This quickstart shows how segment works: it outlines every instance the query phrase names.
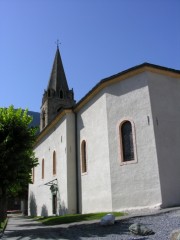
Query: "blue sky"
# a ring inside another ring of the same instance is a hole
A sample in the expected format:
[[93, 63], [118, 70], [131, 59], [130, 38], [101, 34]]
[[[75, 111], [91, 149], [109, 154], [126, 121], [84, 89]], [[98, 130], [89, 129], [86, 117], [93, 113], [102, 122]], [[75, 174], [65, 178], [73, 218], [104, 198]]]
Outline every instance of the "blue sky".
[[147, 62], [171, 68], [180, 70], [180, 0], [0, 0], [0, 94], [0, 107], [7, 107], [12, 104], [16, 107], [27, 108], [32, 111], [40, 111], [42, 95], [47, 86], [56, 50], [56, 40], [59, 39], [61, 43], [60, 48], [61, 55], [69, 87], [74, 89], [75, 99], [78, 101], [102, 79], [142, 63]]

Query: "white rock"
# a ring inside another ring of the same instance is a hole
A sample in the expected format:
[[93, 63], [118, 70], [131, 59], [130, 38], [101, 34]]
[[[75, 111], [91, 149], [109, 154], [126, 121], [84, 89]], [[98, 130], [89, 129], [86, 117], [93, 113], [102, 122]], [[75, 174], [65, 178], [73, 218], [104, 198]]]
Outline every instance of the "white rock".
[[112, 214], [108, 214], [103, 217], [102, 218], [100, 222], [100, 225], [105, 226], [109, 225], [113, 225], [115, 221], [115, 216]]
[[170, 240], [180, 240], [180, 229], [177, 229], [173, 231], [170, 236]]

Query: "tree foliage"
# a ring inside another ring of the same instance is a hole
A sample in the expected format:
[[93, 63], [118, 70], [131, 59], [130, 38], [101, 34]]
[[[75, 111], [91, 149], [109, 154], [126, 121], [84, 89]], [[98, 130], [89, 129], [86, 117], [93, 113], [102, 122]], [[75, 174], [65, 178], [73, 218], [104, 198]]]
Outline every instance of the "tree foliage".
[[32, 120], [32, 117], [28, 115], [28, 110], [16, 109], [12, 106], [8, 108], [0, 108], [0, 172], [0, 194], [7, 195], [7, 191], [12, 192], [22, 191], [31, 181], [32, 168], [37, 166], [38, 162], [34, 155], [33, 148], [34, 143], [36, 138], [37, 128], [33, 127], [29, 127]]

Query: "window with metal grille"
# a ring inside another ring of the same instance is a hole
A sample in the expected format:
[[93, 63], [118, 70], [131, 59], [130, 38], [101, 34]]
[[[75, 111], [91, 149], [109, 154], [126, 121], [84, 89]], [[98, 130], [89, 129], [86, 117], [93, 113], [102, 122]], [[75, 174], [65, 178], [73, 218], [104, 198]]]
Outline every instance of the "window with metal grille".
[[134, 160], [134, 149], [133, 138], [132, 129], [132, 125], [130, 121], [126, 121], [122, 123], [121, 128], [122, 147], [123, 155], [122, 153], [123, 157], [123, 161], [130, 161]]

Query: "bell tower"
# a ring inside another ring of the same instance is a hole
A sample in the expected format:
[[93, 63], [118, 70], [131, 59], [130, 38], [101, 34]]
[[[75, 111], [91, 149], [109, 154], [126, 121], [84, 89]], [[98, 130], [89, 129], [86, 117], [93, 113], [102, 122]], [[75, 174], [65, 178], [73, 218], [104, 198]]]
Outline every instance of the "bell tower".
[[73, 89], [69, 90], [68, 84], [66, 78], [63, 66], [59, 49], [58, 45], [57, 48], [51, 73], [47, 88], [44, 92], [42, 100], [41, 113], [40, 127], [40, 131], [42, 131], [55, 117], [61, 109], [70, 108], [75, 104]]

